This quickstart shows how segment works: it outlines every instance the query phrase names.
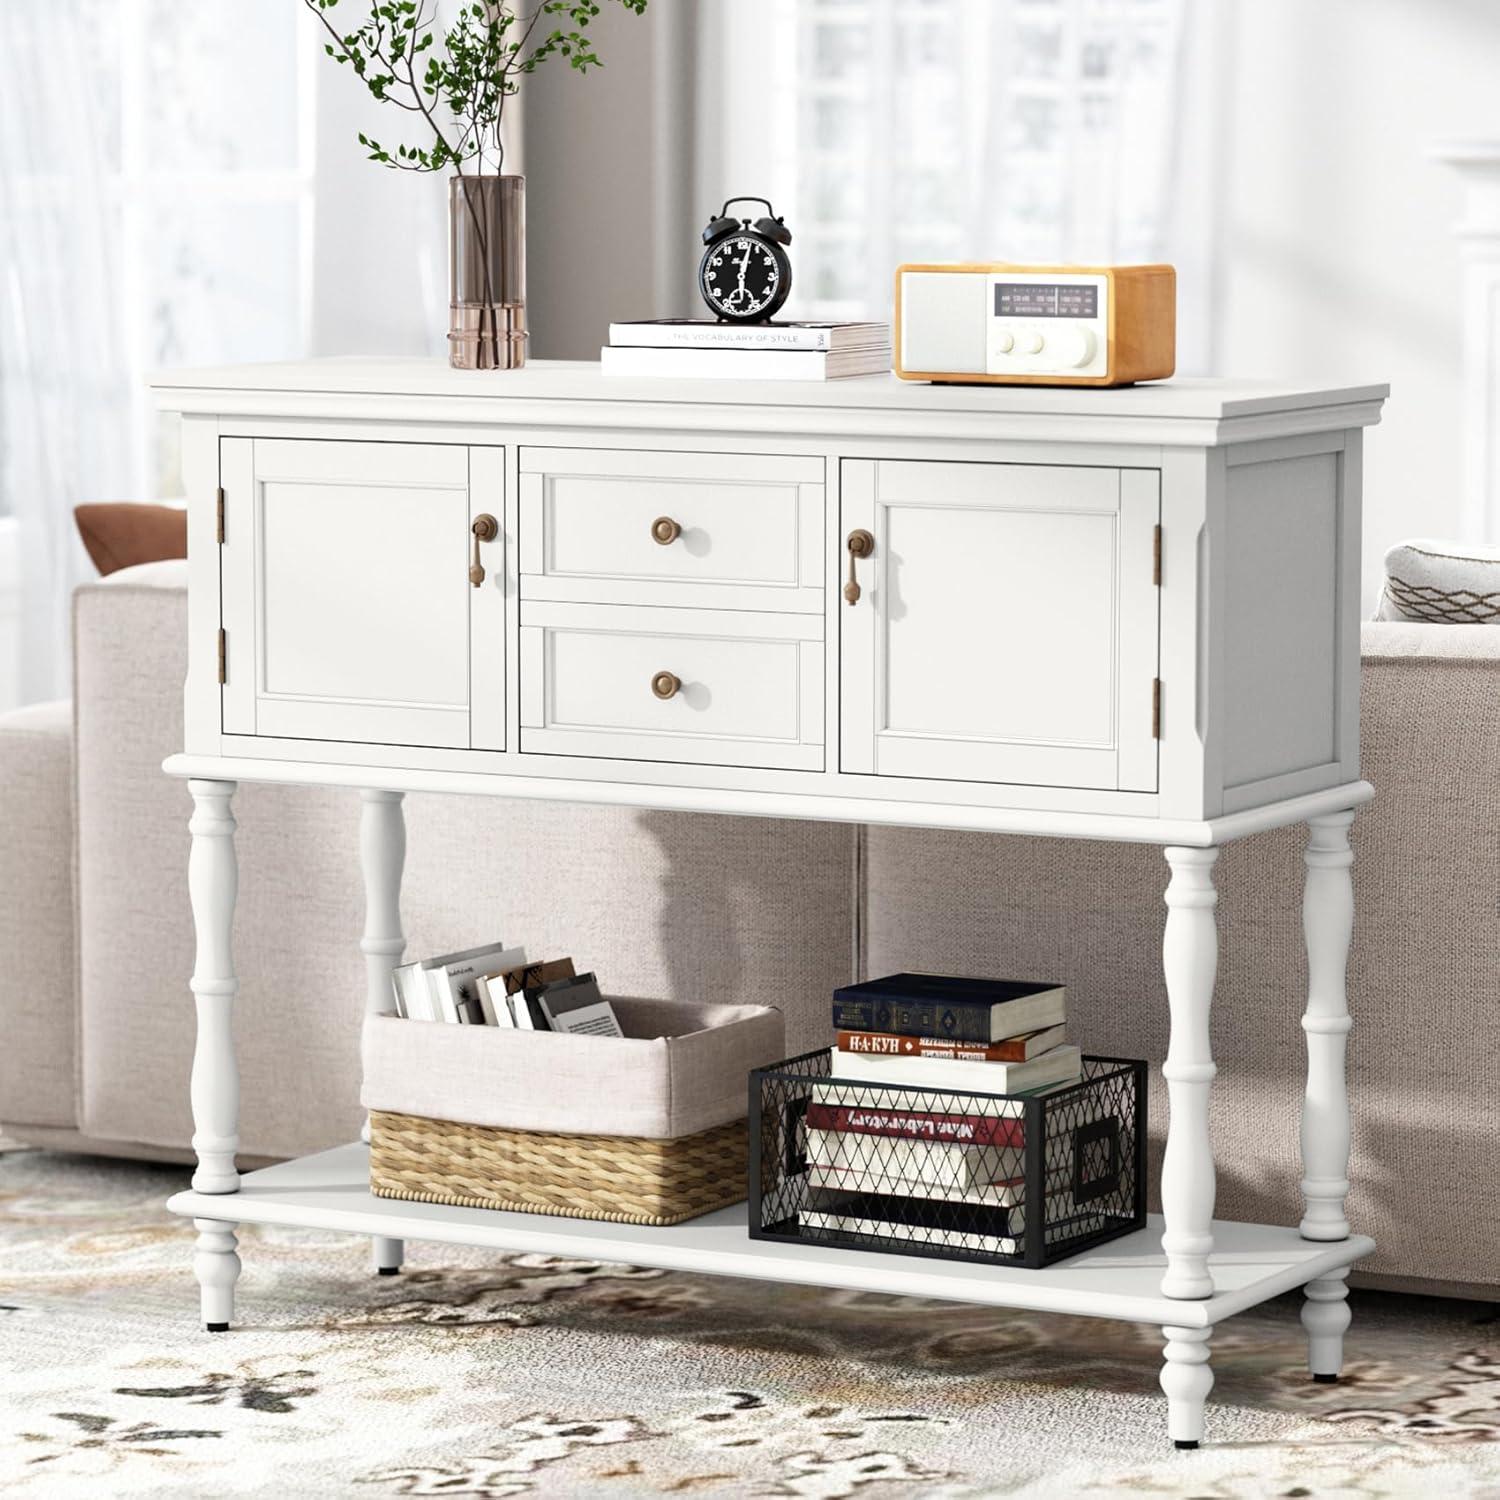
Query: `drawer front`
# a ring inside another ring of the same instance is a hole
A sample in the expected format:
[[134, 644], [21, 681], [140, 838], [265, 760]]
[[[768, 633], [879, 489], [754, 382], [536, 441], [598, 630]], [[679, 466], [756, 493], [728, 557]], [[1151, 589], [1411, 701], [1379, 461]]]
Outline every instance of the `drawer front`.
[[524, 602], [521, 615], [521, 751], [529, 753], [808, 770], [821, 770], [824, 762], [823, 632], [821, 616]]
[[528, 448], [521, 451], [521, 599], [818, 613], [823, 608], [823, 465], [821, 459], [762, 455]]

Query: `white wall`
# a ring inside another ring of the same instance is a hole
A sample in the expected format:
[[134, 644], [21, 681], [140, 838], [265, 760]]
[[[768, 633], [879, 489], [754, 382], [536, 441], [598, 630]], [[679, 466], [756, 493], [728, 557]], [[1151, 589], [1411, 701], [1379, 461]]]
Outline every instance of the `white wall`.
[[1409, 535], [1456, 535], [1459, 529], [1461, 446], [1460, 262], [1450, 230], [1461, 204], [1457, 177], [1426, 154], [1439, 138], [1500, 135], [1500, 2], [1484, 0], [1236, 0], [1225, 53], [1228, 82], [1215, 365], [1221, 372], [1315, 379], [1388, 380], [1393, 388], [1382, 425], [1366, 435], [1365, 603], [1373, 609], [1385, 548]]

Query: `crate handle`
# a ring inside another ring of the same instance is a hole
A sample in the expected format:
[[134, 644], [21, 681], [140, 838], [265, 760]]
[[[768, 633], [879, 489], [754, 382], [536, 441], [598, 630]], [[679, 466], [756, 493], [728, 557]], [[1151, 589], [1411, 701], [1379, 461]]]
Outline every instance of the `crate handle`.
[[805, 1172], [808, 1166], [806, 1151], [798, 1148], [798, 1126], [803, 1121], [811, 1100], [810, 1094], [789, 1100], [783, 1107], [784, 1151], [784, 1175], [788, 1177], [799, 1175]]
[[1116, 1193], [1119, 1189], [1121, 1173], [1121, 1125], [1118, 1115], [1109, 1115], [1082, 1125], [1074, 1133], [1073, 1152], [1073, 1196], [1076, 1204], [1084, 1204]]

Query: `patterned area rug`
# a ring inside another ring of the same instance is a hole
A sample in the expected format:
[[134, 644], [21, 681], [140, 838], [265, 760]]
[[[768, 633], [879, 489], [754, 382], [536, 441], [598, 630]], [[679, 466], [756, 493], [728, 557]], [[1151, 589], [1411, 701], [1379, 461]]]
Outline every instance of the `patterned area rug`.
[[1500, 1320], [1489, 1305], [1356, 1293], [1345, 1383], [1329, 1388], [1308, 1380], [1295, 1302], [1289, 1298], [1232, 1321], [1217, 1334], [1208, 1448], [1178, 1455], [1166, 1444], [1156, 1329], [905, 1299], [415, 1245], [402, 1277], [373, 1278], [364, 1241], [288, 1229], [242, 1230], [241, 1325], [226, 1335], [198, 1330], [189, 1231], [160, 1208], [183, 1171], [22, 1151], [0, 1156], [0, 1490], [21, 1496], [477, 1496], [481, 1497], [780, 1496], [807, 1500], [1134, 1495], [1500, 1498]]

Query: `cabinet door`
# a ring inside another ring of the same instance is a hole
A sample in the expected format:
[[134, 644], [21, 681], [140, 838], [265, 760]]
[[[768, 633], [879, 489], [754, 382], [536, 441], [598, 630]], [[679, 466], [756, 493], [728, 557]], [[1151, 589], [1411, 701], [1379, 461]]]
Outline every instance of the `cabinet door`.
[[1156, 790], [1155, 700], [1158, 645], [1158, 605], [1153, 554], [1160, 499], [1158, 471], [1058, 466], [850, 460], [842, 465], [841, 512], [844, 540], [855, 527], [873, 533], [874, 554], [856, 564], [862, 593], [854, 607], [841, 607], [841, 770], [858, 774], [1144, 791]]
[[225, 661], [222, 727], [231, 734], [462, 748], [504, 748], [504, 532], [481, 548], [487, 576], [479, 589], [469, 584], [473, 518], [486, 511], [504, 523], [502, 450], [451, 445], [233, 438], [221, 443], [221, 475], [225, 497], [221, 565]]

